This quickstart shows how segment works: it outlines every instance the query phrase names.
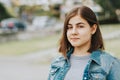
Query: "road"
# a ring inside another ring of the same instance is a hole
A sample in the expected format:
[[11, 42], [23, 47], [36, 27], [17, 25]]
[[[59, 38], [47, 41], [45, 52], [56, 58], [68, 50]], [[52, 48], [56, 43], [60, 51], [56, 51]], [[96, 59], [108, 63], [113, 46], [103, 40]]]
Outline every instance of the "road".
[[33, 53], [32, 53], [25, 55], [20, 56], [6, 57], [0, 56], [0, 80], [47, 80], [49, 69], [50, 63], [52, 59], [52, 57], [56, 55], [57, 54], [57, 50], [54, 48], [44, 51], [41, 51]]
[[10, 63], [7, 62], [3, 62], [5, 63], [1, 63], [0, 66], [0, 80], [47, 80], [48, 72], [49, 68], [48, 65], [33, 64], [28, 64], [18, 63], [12, 62], [14, 63], [8, 62]]

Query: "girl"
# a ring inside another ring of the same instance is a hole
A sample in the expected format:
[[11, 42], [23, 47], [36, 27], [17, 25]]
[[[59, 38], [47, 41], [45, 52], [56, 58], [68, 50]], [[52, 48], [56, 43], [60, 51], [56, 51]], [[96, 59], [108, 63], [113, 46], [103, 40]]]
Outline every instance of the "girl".
[[93, 11], [89, 8], [85, 6], [83, 6], [75, 8], [68, 13], [65, 20], [64, 25], [62, 37], [60, 41], [60, 43], [59, 52], [63, 55], [57, 58], [52, 62], [49, 75], [48, 80], [120, 80], [120, 61], [104, 51], [104, 46], [102, 36], [100, 31], [98, 22], [96, 16]]

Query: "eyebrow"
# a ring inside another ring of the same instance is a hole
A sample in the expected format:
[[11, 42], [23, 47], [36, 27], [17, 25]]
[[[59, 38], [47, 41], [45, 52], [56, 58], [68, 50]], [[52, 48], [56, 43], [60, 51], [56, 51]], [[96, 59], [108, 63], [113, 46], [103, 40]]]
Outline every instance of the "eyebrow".
[[[78, 22], [78, 23], [75, 24], [77, 25], [82, 24], [86, 24], [82, 22]], [[69, 23], [68, 23], [68, 25], [73, 25]]]

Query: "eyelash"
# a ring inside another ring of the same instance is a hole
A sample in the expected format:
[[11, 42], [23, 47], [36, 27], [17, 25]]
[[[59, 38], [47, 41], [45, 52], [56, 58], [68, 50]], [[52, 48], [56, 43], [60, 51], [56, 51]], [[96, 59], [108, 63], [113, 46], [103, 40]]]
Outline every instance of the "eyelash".
[[83, 28], [85, 26], [79, 25], [78, 26], [78, 27]]
[[[81, 25], [77, 25], [78, 28], [83, 28], [85, 27]], [[74, 27], [70, 26], [67, 26], [67, 29], [72, 29]]]
[[67, 26], [67, 29], [72, 29], [72, 26]]

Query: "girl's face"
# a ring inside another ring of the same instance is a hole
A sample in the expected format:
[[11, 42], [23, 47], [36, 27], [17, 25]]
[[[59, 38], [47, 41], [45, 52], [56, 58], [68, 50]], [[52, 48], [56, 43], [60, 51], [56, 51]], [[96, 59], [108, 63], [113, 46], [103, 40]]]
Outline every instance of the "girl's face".
[[69, 42], [70, 42], [73, 47], [81, 47], [85, 46], [83, 47], [87, 46], [88, 47], [89, 46], [90, 47], [91, 42], [91, 38], [92, 34], [94, 34], [96, 30], [97, 26], [96, 28], [96, 25], [93, 25], [91, 28], [90, 26], [86, 20], [81, 17], [77, 15], [73, 17], [69, 20], [67, 27], [67, 38]]

